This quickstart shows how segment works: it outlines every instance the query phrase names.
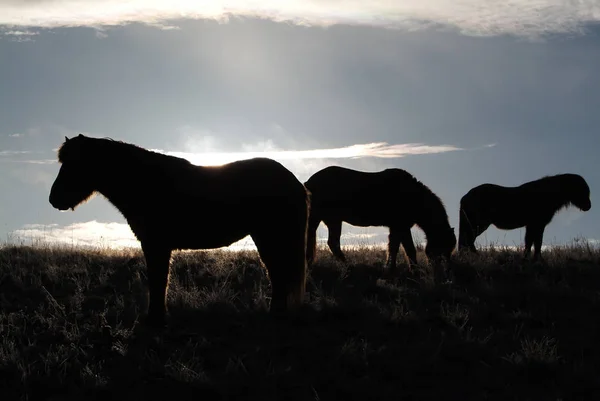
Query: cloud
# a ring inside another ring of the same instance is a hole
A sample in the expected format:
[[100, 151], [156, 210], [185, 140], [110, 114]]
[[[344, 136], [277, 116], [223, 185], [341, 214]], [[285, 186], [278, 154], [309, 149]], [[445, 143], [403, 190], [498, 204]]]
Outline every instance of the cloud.
[[354, 159], [367, 157], [384, 158], [398, 158], [411, 155], [434, 154], [460, 150], [464, 149], [449, 145], [427, 145], [420, 143], [414, 143], [390, 145], [384, 142], [351, 145], [346, 147], [302, 150], [282, 150], [277, 148], [272, 141], [265, 141], [255, 145], [244, 145], [246, 151], [238, 152], [217, 152], [217, 151], [197, 153], [188, 152], [168, 151], [153, 149], [154, 151], [186, 159], [195, 164], [204, 165], [219, 165], [238, 160], [259, 157], [271, 158], [279, 161], [311, 159]]
[[[70, 245], [81, 247], [106, 248], [118, 249], [129, 248], [141, 249], [139, 242], [135, 237], [128, 224], [116, 222], [99, 222], [94, 220], [86, 222], [79, 222], [62, 226], [58, 224], [28, 224], [8, 234], [8, 243]], [[343, 231], [341, 236], [342, 248], [352, 248], [356, 246], [378, 248], [386, 248], [388, 229], [379, 227], [352, 227], [350, 232], [350, 225], [344, 223]], [[480, 238], [476, 245], [482, 249], [488, 249], [492, 247], [498, 250], [510, 250], [522, 252], [523, 244], [509, 245], [504, 245], [492, 242], [486, 243]], [[246, 237], [220, 250], [257, 250], [251, 236]], [[318, 245], [327, 248], [327, 229], [322, 224], [317, 233]], [[426, 242], [421, 232], [413, 227], [413, 239], [416, 245], [425, 246]], [[574, 242], [586, 244], [592, 247], [600, 246], [600, 241], [592, 238], [583, 238]], [[541, 249], [546, 250], [563, 247], [569, 244], [544, 244]]]
[[30, 151], [26, 151], [8, 150], [2, 150], [4, 151], [0, 151], [0, 156], [12, 156], [26, 154], [30, 154], [35, 152]]
[[552, 33], [569, 34], [581, 34], [587, 24], [597, 23], [600, 19], [600, 4], [595, 0], [566, 1], [562, 0], [463, 0], [454, 2], [446, 0], [391, 0], [373, 1], [353, 0], [341, 2], [337, 0], [311, 0], [215, 1], [205, 2], [190, 0], [130, 0], [126, 2], [118, 0], [40, 0], [34, 1], [4, 0], [0, 5], [0, 24], [12, 27], [40, 27], [45, 28], [83, 26], [93, 27], [119, 25], [135, 22], [145, 23], [163, 29], [174, 28], [165, 21], [180, 19], [211, 19], [226, 21], [232, 16], [260, 17], [280, 22], [286, 21], [302, 25], [329, 26], [335, 24], [355, 24], [414, 30], [429, 28], [455, 29], [467, 35], [500, 35], [505, 34], [529, 37], [537, 37]]
[[61, 226], [57, 224], [44, 225], [38, 224], [29, 224], [24, 226], [20, 229], [13, 231], [11, 235], [15, 241], [23, 241], [42, 242], [58, 244], [66, 244], [78, 246], [89, 246], [93, 247], [104, 246], [112, 248], [135, 247], [139, 248], [139, 243], [133, 234], [128, 224], [113, 222], [104, 223], [94, 220], [92, 221], [76, 223], [65, 226]]
[[[186, 159], [197, 165], [214, 166], [240, 160], [258, 157], [266, 157], [277, 161], [294, 173], [299, 180], [303, 182], [317, 171], [332, 164], [368, 170], [369, 168], [345, 165], [339, 161], [349, 161], [370, 158], [399, 158], [411, 155], [431, 154], [462, 150], [464, 149], [449, 145], [426, 145], [418, 143], [390, 145], [384, 142], [358, 144], [336, 148], [321, 148], [305, 150], [284, 150], [274, 144], [273, 140], [266, 140], [251, 144], [242, 144], [243, 151], [233, 152], [217, 151], [217, 142], [213, 135], [206, 137], [187, 142], [186, 151], [169, 151], [157, 149], [151, 149], [154, 151]], [[335, 164], [332, 160], [338, 160]]]
[[25, 165], [18, 168], [8, 169], [4, 172], [16, 178], [22, 182], [26, 184], [36, 186], [40, 186], [49, 191], [55, 179], [56, 174], [45, 169], [41, 169], [37, 166]]
[[31, 159], [29, 160], [8, 160], [11, 162], [17, 163], [34, 164], [38, 164], [42, 165], [53, 164], [58, 163], [57, 159], [41, 159], [37, 160], [35, 159]]
[[[69, 245], [85, 247], [122, 249], [123, 248], [133, 248], [140, 249], [140, 243], [135, 237], [128, 224], [116, 222], [100, 222], [94, 220], [85, 222], [79, 222], [62, 226], [58, 224], [27, 224], [9, 234], [9, 242], [38, 244], [40, 243]], [[362, 232], [355, 233], [346, 231], [342, 235], [342, 242], [344, 246], [368, 245], [373, 246], [384, 246], [387, 242], [387, 233], [374, 233], [368, 231], [377, 231], [377, 228], [362, 228]], [[250, 236], [247, 236], [229, 246], [220, 249], [227, 250], [256, 250], [255, 244]], [[327, 238], [325, 229], [325, 235], [318, 236], [319, 242], [323, 245]]]
[[[128, 224], [116, 222], [100, 222], [94, 220], [85, 222], [79, 222], [63, 226], [56, 224], [42, 225], [44, 224], [28, 224], [10, 233], [9, 237], [12, 243], [34, 243], [61, 244], [88, 247], [98, 247], [118, 249], [121, 248], [140, 248], [140, 244], [131, 230]], [[248, 236], [222, 249], [236, 250], [249, 249], [256, 249], [255, 245], [251, 238]]]
[[105, 31], [101, 29], [97, 29], [95, 33], [95, 36], [99, 39], [104, 39], [108, 37], [108, 35]]
[[[1, 33], [9, 38], [13, 41], [22, 42], [33, 41], [33, 36], [37, 35], [40, 33], [28, 30], [7, 30]], [[0, 21], [3, 19], [0, 17]], [[1, 10], [1, 5], [0, 8]]]
[[0, 152], [0, 162], [16, 163], [37, 164], [50, 164], [57, 163], [57, 159], [15, 159], [15, 157], [19, 157], [27, 155], [39, 154], [43, 152], [22, 150], [4, 150]]

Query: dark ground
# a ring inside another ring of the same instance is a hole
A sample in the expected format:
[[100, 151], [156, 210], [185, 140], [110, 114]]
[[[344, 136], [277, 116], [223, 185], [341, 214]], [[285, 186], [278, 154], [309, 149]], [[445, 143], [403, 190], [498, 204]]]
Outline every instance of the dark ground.
[[189, 400], [253, 399], [260, 400], [377, 400], [381, 399], [482, 400], [599, 400], [600, 390], [600, 251], [579, 243], [570, 247], [546, 252], [542, 263], [523, 262], [519, 254], [509, 250], [493, 250], [454, 262], [452, 282], [434, 283], [431, 267], [415, 267], [410, 273], [404, 264], [395, 272], [383, 271], [384, 251], [363, 249], [348, 252], [348, 266], [334, 261], [328, 251], [320, 250], [308, 282], [309, 302], [296, 318], [286, 322], [274, 322], [267, 313], [269, 284], [255, 251], [182, 252], [174, 254], [169, 297], [170, 326], [161, 333], [143, 329], [136, 323], [145, 307], [146, 274], [142, 257], [138, 251], [100, 251], [65, 248], [6, 246], [0, 249], [0, 400]]

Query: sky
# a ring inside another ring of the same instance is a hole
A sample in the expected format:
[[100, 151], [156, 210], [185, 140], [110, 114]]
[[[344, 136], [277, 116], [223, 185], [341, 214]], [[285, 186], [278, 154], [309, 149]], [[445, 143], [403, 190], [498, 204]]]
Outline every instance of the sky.
[[[451, 224], [458, 231], [458, 206], [461, 197], [472, 187], [486, 182], [512, 186], [552, 174], [570, 172], [584, 175], [592, 191], [592, 209], [585, 213], [572, 208], [560, 212], [545, 230], [545, 244], [568, 244], [576, 238], [600, 241], [599, 211], [594, 202], [600, 178], [596, 154], [600, 148], [600, 4], [595, 1], [524, 0], [504, 1], [447, 0], [391, 1], [213, 1], [209, 5], [189, 0], [152, 1], [78, 0], [0, 0], [0, 241], [21, 243], [50, 242], [98, 246], [139, 246], [121, 214], [101, 195], [70, 212], [58, 212], [48, 202], [49, 191], [59, 169], [55, 152], [66, 136], [85, 135], [117, 139], [187, 159], [196, 164], [212, 165], [257, 156], [271, 157], [290, 169], [303, 182], [323, 167], [338, 165], [365, 171], [402, 167], [432, 189], [444, 201]], [[387, 228], [344, 226], [342, 240], [345, 245], [373, 245], [387, 242]], [[525, 229], [506, 231], [491, 228], [478, 239], [478, 245], [522, 245]], [[412, 233], [417, 242], [423, 241], [424, 234], [415, 226]], [[248, 238], [231, 247], [253, 247]], [[321, 224], [318, 237], [324, 241], [328, 230]]]

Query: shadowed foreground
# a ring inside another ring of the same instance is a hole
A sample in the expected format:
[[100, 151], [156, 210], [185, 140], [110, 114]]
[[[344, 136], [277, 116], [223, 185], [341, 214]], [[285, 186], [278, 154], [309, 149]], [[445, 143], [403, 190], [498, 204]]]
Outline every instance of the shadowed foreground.
[[523, 262], [519, 252], [504, 250], [482, 251], [480, 257], [467, 256], [454, 266], [454, 282], [435, 285], [430, 270], [416, 266], [408, 273], [401, 264], [396, 272], [382, 272], [385, 250], [347, 250], [348, 267], [334, 260], [330, 253], [319, 248], [319, 259], [313, 266], [306, 286], [312, 297], [294, 321], [275, 322], [267, 315], [269, 285], [256, 252], [175, 252], [169, 293], [170, 325], [161, 335], [135, 326], [140, 312], [145, 309], [146, 274], [141, 252], [7, 246], [0, 250], [0, 387], [2, 400], [160, 399], [353, 400], [398, 399], [504, 399], [555, 400], [598, 399], [600, 395], [600, 347], [600, 251], [576, 244], [568, 248], [546, 252], [544, 263]]

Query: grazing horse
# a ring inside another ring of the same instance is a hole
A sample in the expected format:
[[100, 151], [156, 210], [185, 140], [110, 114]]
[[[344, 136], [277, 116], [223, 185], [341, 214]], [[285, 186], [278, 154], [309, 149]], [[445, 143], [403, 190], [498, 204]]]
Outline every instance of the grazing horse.
[[309, 215], [307, 249], [307, 260], [310, 265], [315, 260], [316, 252], [316, 230], [322, 220], [328, 228], [328, 245], [334, 256], [341, 261], [346, 261], [340, 246], [342, 222], [357, 226], [384, 226], [389, 228], [388, 254], [386, 264], [391, 268], [395, 267], [400, 244], [402, 244], [411, 264], [416, 264], [416, 252], [411, 233], [411, 227], [416, 224], [424, 231], [427, 239], [426, 254], [430, 258], [450, 257], [456, 245], [456, 238], [453, 227], [449, 225], [448, 215], [442, 202], [430, 189], [405, 170], [392, 168], [377, 172], [363, 172], [337, 166], [331, 166], [317, 172], [309, 178], [305, 185], [311, 193], [311, 211]]
[[93, 138], [81, 135], [71, 139], [67, 138], [58, 151], [58, 160], [62, 165], [50, 192], [49, 201], [54, 208], [62, 211], [74, 208], [97, 192], [101, 194], [121, 212], [139, 241], [146, 261], [148, 271], [149, 305], [145, 323], [151, 326], [163, 326], [166, 322], [166, 302], [171, 254], [175, 249], [210, 249], [227, 246], [249, 234], [255, 243], [261, 259], [265, 266], [272, 286], [271, 314], [281, 315], [301, 304], [305, 292], [307, 218], [310, 205], [309, 193], [291, 172], [274, 160], [260, 158], [238, 161], [220, 166], [197, 166], [184, 159], [150, 151], [135, 145], [109, 139]]
[[590, 190], [584, 178], [576, 174], [559, 174], [528, 182], [516, 187], [508, 187], [487, 183], [474, 187], [461, 198], [460, 205], [459, 237], [458, 246], [459, 251], [466, 250], [476, 253], [475, 240], [481, 234], [492, 224], [500, 229], [508, 230], [526, 227], [525, 240], [525, 258], [529, 256], [533, 243], [534, 249], [534, 261], [540, 258], [543, 235], [545, 228], [559, 210], [572, 204], [584, 212], [591, 209]]

